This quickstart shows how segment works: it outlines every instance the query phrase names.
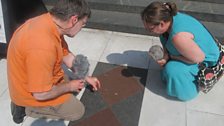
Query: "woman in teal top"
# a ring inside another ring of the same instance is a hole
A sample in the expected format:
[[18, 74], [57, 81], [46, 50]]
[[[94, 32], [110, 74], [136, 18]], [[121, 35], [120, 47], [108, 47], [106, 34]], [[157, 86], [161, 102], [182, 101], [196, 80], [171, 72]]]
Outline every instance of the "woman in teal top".
[[217, 63], [219, 56], [219, 50], [217, 45], [211, 34], [209, 32], [199, 21], [192, 17], [183, 13], [177, 12], [176, 4], [171, 2], [164, 3], [160, 2], [153, 2], [142, 11], [141, 15], [144, 25], [147, 30], [151, 32], [159, 35], [161, 42], [163, 46], [164, 54], [163, 58], [156, 61], [163, 67], [162, 74], [162, 79], [166, 82], [167, 86], [167, 91], [168, 95], [176, 97], [181, 100], [185, 101], [190, 100], [196, 97], [198, 93], [196, 78], [199, 70], [198, 67], [198, 63], [203, 62], [208, 66], [213, 66]]

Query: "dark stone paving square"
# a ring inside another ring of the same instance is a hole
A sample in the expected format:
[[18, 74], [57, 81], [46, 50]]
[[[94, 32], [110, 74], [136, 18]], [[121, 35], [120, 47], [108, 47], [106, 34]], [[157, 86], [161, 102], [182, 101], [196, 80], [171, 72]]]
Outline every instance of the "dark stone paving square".
[[[81, 121], [76, 125], [75, 126], [121, 126], [121, 125], [114, 115], [112, 111], [108, 108], [109, 109], [105, 109], [88, 118]], [[70, 126], [74, 126], [73, 125], [70, 124]]]
[[84, 115], [84, 118], [88, 117], [99, 111], [101, 111], [101, 110], [106, 108], [107, 106], [107, 105], [104, 100], [103, 100], [101, 95], [97, 92], [93, 92], [87, 89], [86, 90], [84, 94], [81, 99], [82, 104], [83, 103], [85, 107], [85, 111], [86, 111]]
[[106, 73], [105, 73], [98, 77], [98, 78], [102, 84], [102, 87], [99, 91], [104, 100], [111, 106], [116, 103], [117, 103], [122, 100], [129, 97], [138, 92], [144, 89], [138, 82], [135, 78], [131, 77], [127, 77], [123, 75], [122, 76], [122, 71], [126, 68], [122, 67], [118, 67], [114, 69]]
[[141, 110], [142, 103], [144, 91], [140, 91], [142, 92], [139, 92], [133, 96], [130, 97], [122, 101], [118, 104], [112, 106], [112, 109], [117, 118], [123, 126], [138, 126], [139, 119]]
[[69, 124], [69, 126], [78, 126], [79, 123], [95, 114], [98, 112], [99, 112], [107, 108], [108, 105], [106, 104], [99, 93], [100, 92], [93, 92], [88, 89], [86, 89], [81, 99], [81, 102], [84, 104], [85, 108], [85, 113], [83, 117], [79, 120], [75, 121], [71, 121]]

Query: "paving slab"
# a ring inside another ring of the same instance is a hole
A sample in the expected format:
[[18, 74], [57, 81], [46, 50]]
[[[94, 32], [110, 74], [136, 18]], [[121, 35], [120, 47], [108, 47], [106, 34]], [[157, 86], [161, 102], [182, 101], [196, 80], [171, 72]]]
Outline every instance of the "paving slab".
[[213, 125], [218, 126], [223, 126], [224, 124], [224, 116], [222, 115], [213, 114], [204, 112], [196, 111], [188, 110], [187, 113], [187, 126], [215, 126]]
[[140, 68], [148, 68], [148, 63], [149, 59], [148, 56], [148, 52], [147, 54], [149, 47], [152, 45], [151, 40], [152, 42], [152, 37], [148, 36], [140, 36], [142, 37], [124, 34], [120, 33], [122, 34], [113, 33], [109, 42], [102, 55], [100, 59], [101, 62], [105, 62], [107, 63], [120, 65], [129, 66]]
[[85, 54], [88, 58], [88, 59], [97, 61], [100, 59], [102, 52], [103, 52], [105, 47], [106, 47], [112, 33], [111, 31], [103, 31], [97, 30], [83, 29], [82, 31], [73, 38], [66, 37], [65, 39], [68, 43], [69, 44], [69, 48], [75, 55], [78, 54]]
[[0, 88], [1, 86], [0, 91], [0, 97], [4, 94], [8, 87], [7, 74], [7, 69], [6, 65], [7, 61], [6, 59], [0, 59], [0, 72], [1, 70], [0, 75]]
[[166, 94], [166, 88], [165, 84], [161, 81], [160, 74], [160, 70], [150, 69], [149, 68], [148, 72], [146, 84], [144, 94], [139, 123], [138, 125], [141, 126], [186, 126], [186, 106], [184, 102], [181, 102], [174, 98], [170, 97]]
[[207, 113], [213, 113], [215, 115], [223, 115], [224, 117], [224, 101], [222, 100], [224, 95], [223, 88], [224, 90], [224, 77], [222, 77], [216, 84], [212, 89], [211, 91], [206, 94], [205, 94], [201, 92], [197, 98], [196, 99], [189, 102], [187, 102], [187, 108], [188, 110], [192, 110], [199, 111]]
[[7, 89], [2, 95], [0, 98], [0, 104], [1, 102], [0, 107], [0, 112], [1, 110], [0, 119], [0, 125], [3, 126], [21, 126], [21, 124], [17, 124], [13, 122], [10, 108], [10, 103], [11, 101], [9, 96], [9, 92]]

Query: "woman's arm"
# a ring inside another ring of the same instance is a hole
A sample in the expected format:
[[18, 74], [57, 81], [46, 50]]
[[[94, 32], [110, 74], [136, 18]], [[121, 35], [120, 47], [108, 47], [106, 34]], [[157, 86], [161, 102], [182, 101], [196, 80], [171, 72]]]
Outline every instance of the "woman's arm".
[[173, 44], [176, 49], [180, 52], [181, 56], [170, 56], [171, 59], [178, 60], [191, 64], [199, 63], [203, 61], [205, 57], [205, 55], [204, 53], [196, 43], [193, 39], [194, 39], [194, 35], [188, 32], [180, 32], [175, 35], [172, 40], [173, 40]]

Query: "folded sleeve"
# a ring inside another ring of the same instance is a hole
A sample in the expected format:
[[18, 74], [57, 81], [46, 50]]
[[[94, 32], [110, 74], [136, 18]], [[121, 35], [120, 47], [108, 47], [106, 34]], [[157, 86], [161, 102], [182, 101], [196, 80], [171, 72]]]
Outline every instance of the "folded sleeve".
[[67, 42], [65, 41], [64, 37], [61, 37], [62, 42], [61, 40], [61, 42], [63, 50], [63, 56], [65, 56], [69, 54], [70, 53]]

